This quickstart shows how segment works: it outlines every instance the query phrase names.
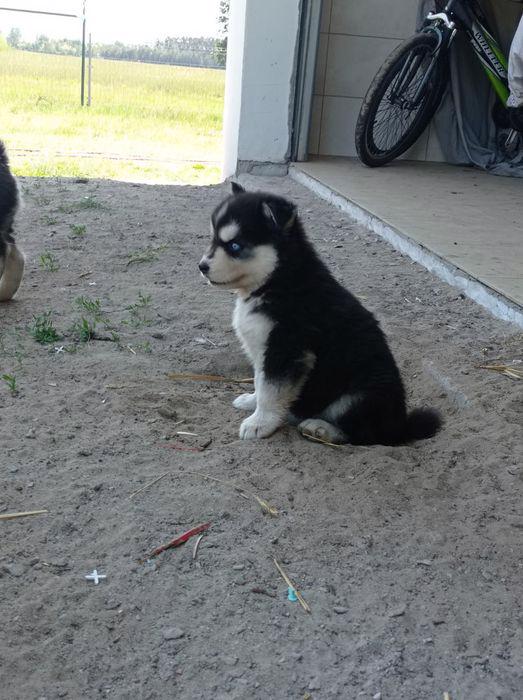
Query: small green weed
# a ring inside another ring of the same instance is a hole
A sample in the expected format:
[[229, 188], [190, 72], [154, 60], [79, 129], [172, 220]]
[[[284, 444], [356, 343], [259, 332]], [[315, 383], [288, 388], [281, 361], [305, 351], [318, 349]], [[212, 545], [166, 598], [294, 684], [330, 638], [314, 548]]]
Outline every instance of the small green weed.
[[80, 238], [84, 236], [86, 232], [86, 226], [84, 225], [70, 224], [71, 235], [76, 238]]
[[1, 378], [5, 383], [13, 396], [15, 396], [18, 392], [16, 376], [10, 374], [5, 373], [1, 375]]
[[74, 304], [78, 310], [82, 310], [86, 312], [92, 316], [95, 320], [99, 320], [102, 318], [102, 314], [101, 303], [100, 299], [93, 299], [84, 296], [80, 296], [75, 299]]
[[56, 225], [58, 222], [58, 220], [48, 215], [44, 215], [42, 218], [42, 222], [47, 225], [50, 226]]
[[138, 293], [138, 301], [125, 308], [130, 312], [130, 319], [123, 322], [127, 325], [130, 325], [135, 328], [150, 324], [151, 320], [149, 316], [149, 312], [152, 301], [152, 296], [149, 294], [143, 294], [140, 290]]
[[17, 347], [14, 352], [15, 359], [16, 359], [19, 366], [20, 367], [22, 367], [23, 363], [23, 361], [26, 357], [25, 353], [21, 349]]
[[83, 343], [88, 342], [95, 337], [96, 331], [96, 321], [91, 319], [87, 319], [83, 316], [80, 320], [75, 322], [72, 327], [71, 330], [78, 340], [78, 341]]
[[136, 350], [148, 354], [152, 352], [152, 348], [150, 342], [151, 341], [145, 341], [142, 343], [134, 346]]
[[71, 214], [76, 211], [81, 211], [98, 209], [98, 210], [108, 208], [101, 203], [93, 196], [87, 194], [82, 200], [68, 204], [64, 204], [59, 206], [57, 210], [62, 213]]
[[100, 299], [94, 299], [84, 296], [75, 298], [74, 305], [78, 311], [86, 313], [82, 315], [79, 320], [74, 323], [71, 329], [72, 332], [80, 342], [87, 342], [94, 338], [96, 334], [97, 324], [103, 321], [103, 313]]
[[126, 266], [133, 264], [152, 262], [159, 259], [160, 253], [167, 248], [166, 244], [161, 246], [155, 247], [148, 246], [143, 249], [135, 251], [129, 254]]
[[73, 207], [80, 210], [97, 209], [102, 209], [107, 208], [103, 204], [97, 201], [95, 197], [91, 195], [87, 195], [78, 203]]
[[56, 271], [60, 269], [60, 265], [57, 259], [51, 252], [46, 252], [39, 256], [39, 263], [41, 268], [47, 271], [52, 272]]
[[39, 343], [44, 344], [52, 343], [60, 339], [60, 337], [52, 322], [51, 318], [52, 312], [49, 311], [41, 315], [33, 317], [33, 324], [30, 329], [32, 337]]

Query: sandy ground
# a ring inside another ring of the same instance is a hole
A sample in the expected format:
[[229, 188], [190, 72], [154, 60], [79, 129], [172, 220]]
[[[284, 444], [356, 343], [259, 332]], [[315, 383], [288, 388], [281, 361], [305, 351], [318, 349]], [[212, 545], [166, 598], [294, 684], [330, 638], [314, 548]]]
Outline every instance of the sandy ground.
[[[238, 441], [240, 414], [230, 405], [241, 386], [168, 379], [167, 372], [205, 372], [239, 378], [251, 374], [230, 327], [233, 295], [206, 287], [195, 266], [207, 242], [209, 213], [226, 191], [225, 186], [203, 188], [23, 179], [26, 206], [19, 218], [18, 237], [28, 256], [27, 275], [16, 300], [0, 307], [0, 373], [16, 376], [17, 396], [0, 383], [1, 513], [46, 508], [48, 515], [0, 522], [0, 696], [5, 700], [70, 698], [335, 699], [440, 700], [447, 691], [453, 700], [512, 700], [523, 697], [521, 581], [522, 485], [520, 383], [475, 366], [486, 361], [516, 359], [522, 335], [475, 305], [296, 184], [282, 179], [256, 181], [256, 185], [289, 195], [298, 203], [305, 225], [335, 273], [380, 317], [404, 375], [412, 405], [436, 405], [446, 418], [445, 430], [434, 439], [403, 447], [331, 448], [303, 440], [291, 427], [260, 443]], [[140, 564], [150, 550], [196, 525], [212, 522], [193, 561], [193, 541]], [[101, 302], [95, 340], [76, 343], [72, 326], [90, 315], [74, 304], [81, 295]], [[33, 316], [49, 311], [62, 338], [48, 345], [37, 344], [30, 334]], [[193, 472], [201, 472], [249, 489], [279, 510], [279, 517], [264, 515], [258, 503], [219, 483], [206, 481]], [[287, 599], [286, 586], [272, 562], [277, 557], [311, 606], [311, 614]], [[59, 270], [45, 271], [38, 260], [46, 251], [55, 257]], [[94, 567], [108, 577], [97, 586], [84, 578]], [[131, 498], [131, 494], [168, 470], [171, 474]], [[142, 293], [142, 306], [129, 311]]]

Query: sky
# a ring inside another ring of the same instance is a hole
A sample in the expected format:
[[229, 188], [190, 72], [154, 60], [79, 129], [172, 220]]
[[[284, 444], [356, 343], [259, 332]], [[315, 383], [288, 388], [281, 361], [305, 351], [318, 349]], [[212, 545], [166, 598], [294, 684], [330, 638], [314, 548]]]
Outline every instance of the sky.
[[[150, 43], [168, 36], [219, 36], [218, 29], [219, 0], [86, 0], [87, 31], [92, 33], [92, 43], [110, 43], [118, 40], [127, 44]], [[5, 37], [13, 26], [21, 30], [23, 39], [31, 40], [41, 33], [53, 38], [80, 38], [81, 32], [80, 20], [4, 11], [0, 10], [0, 31]], [[82, 0], [0, 0], [0, 6], [75, 14], [81, 14]]]

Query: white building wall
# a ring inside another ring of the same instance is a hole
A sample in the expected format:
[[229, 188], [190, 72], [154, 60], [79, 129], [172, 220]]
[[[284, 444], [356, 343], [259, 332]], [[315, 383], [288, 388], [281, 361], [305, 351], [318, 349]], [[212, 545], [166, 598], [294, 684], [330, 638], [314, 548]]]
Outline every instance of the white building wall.
[[243, 71], [243, 64], [245, 45], [245, 34], [246, 0], [232, 0], [230, 7], [229, 21], [224, 105], [224, 161], [223, 168], [224, 178], [233, 175], [236, 171], [238, 156], [240, 126]]
[[300, 0], [232, 0], [230, 11], [224, 121], [224, 133], [225, 151], [223, 176], [227, 177], [239, 172], [281, 172], [286, 168], [291, 144], [291, 136], [295, 65], [300, 13]]

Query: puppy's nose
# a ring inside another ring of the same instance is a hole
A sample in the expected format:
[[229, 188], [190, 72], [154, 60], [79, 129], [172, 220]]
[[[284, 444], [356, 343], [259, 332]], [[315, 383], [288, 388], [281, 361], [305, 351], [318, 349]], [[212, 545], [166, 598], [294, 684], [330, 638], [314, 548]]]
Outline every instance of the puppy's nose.
[[209, 264], [203, 259], [202, 259], [199, 264], [198, 266], [200, 270], [203, 274], [205, 274], [209, 272], [210, 268]]

